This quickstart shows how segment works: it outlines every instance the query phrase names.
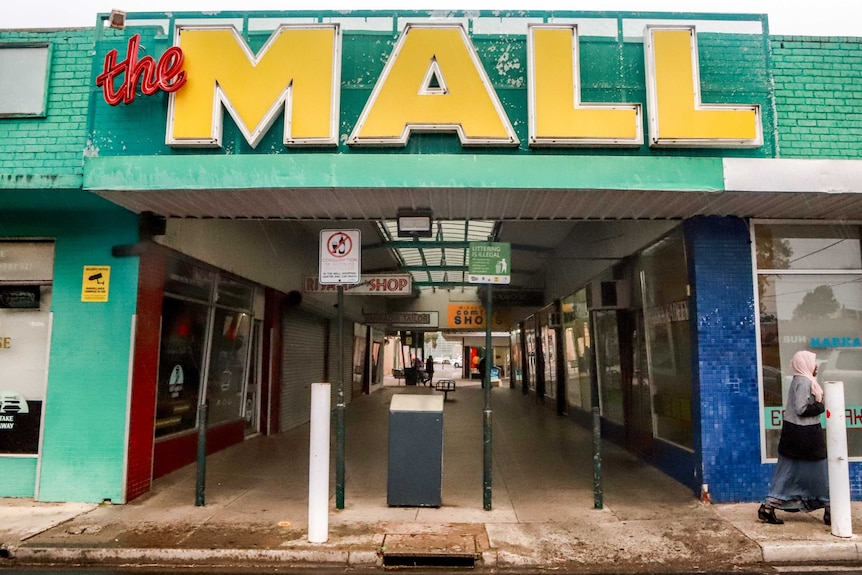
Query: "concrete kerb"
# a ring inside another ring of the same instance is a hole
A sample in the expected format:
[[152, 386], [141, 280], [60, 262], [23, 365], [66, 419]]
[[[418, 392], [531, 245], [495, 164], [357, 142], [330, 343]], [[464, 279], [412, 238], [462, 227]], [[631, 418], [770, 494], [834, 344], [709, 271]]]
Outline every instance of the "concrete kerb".
[[104, 564], [109, 565], [132, 564], [143, 566], [185, 565], [230, 566], [242, 565], [246, 566], [278, 564], [288, 566], [336, 566], [372, 566], [381, 564], [378, 554], [373, 551], [361, 550], [357, 551], [322, 549], [259, 550], [241, 549], [195, 549], [121, 548], [116, 549], [98, 548], [36, 548], [20, 547], [12, 550], [11, 558], [25, 564]]
[[[383, 556], [377, 549], [295, 549], [277, 550], [269, 549], [198, 549], [25, 547], [4, 546], [8, 554], [4, 557], [10, 562], [31, 565], [85, 565], [196, 566], [219, 567], [283, 565], [291, 567], [330, 566], [363, 567], [370, 568], [383, 566]], [[802, 564], [857, 563], [862, 561], [862, 549], [856, 540], [836, 542], [778, 542], [759, 544], [763, 564]], [[536, 558], [503, 549], [481, 551], [477, 558], [476, 568], [555, 569], [553, 565], [537, 563]]]
[[760, 544], [764, 563], [794, 563], [855, 562], [861, 559], [859, 544], [853, 541], [827, 542], [779, 542]]

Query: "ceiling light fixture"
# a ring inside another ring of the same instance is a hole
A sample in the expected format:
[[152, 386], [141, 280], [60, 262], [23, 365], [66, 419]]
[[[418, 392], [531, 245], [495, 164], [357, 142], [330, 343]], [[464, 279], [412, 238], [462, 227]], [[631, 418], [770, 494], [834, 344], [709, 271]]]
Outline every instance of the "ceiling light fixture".
[[397, 213], [397, 233], [398, 237], [432, 237], [433, 214], [429, 208], [422, 208], [418, 209], [399, 209]]

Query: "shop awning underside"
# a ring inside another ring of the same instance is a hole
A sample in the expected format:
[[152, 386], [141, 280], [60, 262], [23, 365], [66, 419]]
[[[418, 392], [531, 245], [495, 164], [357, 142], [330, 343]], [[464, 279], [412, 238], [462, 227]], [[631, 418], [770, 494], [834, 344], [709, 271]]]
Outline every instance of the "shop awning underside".
[[[701, 215], [783, 220], [862, 221], [862, 161], [687, 158], [598, 158], [593, 165], [582, 158], [536, 158], [546, 168], [517, 157], [507, 161], [475, 157], [475, 166], [462, 158], [427, 158], [389, 156], [390, 170], [380, 157], [369, 158], [374, 170], [356, 162], [357, 158], [319, 158], [322, 174], [296, 159], [287, 172], [281, 170], [278, 158], [207, 158], [179, 163], [178, 158], [95, 158], [85, 164], [84, 189], [132, 211], [181, 220], [225, 220], [266, 227], [267, 233], [290, 233], [287, 227], [299, 225], [316, 237], [322, 229], [351, 227], [362, 231], [363, 273], [402, 271], [412, 273], [416, 287], [463, 287], [468, 241], [501, 241], [512, 244], [512, 288], [545, 289], [549, 270], [559, 275], [563, 259], [570, 265], [571, 283], [584, 282], [668, 232], [679, 221]], [[429, 209], [435, 225], [431, 237], [406, 240], [395, 235], [394, 221], [401, 210]]]
[[394, 188], [390, 189], [296, 188], [292, 189], [176, 190], [92, 190], [97, 194], [136, 213], [151, 212], [165, 217], [202, 218], [314, 220], [379, 220], [395, 218], [399, 208], [430, 208], [435, 218], [450, 220], [527, 220], [682, 219], [698, 216], [734, 216], [756, 218], [862, 220], [862, 193], [809, 191], [785, 192], [671, 191], [648, 190], [474, 189], [455, 188], [413, 189]]

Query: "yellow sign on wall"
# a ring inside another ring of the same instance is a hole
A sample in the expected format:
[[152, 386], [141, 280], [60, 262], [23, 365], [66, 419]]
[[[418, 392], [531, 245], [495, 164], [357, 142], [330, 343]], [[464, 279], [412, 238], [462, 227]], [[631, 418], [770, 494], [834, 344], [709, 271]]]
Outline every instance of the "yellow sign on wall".
[[[483, 304], [471, 304], [463, 303], [461, 304], [449, 304], [448, 309], [448, 327], [475, 329], [486, 329], [486, 313]], [[492, 329], [499, 329], [504, 330], [508, 329], [508, 314], [494, 311], [493, 318]]]
[[110, 266], [84, 266], [83, 274], [81, 302], [107, 302], [109, 294], [110, 272]]

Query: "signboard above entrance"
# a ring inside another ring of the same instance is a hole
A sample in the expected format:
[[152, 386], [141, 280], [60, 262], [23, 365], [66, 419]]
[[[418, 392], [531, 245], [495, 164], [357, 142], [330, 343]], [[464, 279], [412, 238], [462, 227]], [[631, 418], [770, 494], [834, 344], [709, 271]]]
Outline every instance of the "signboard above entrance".
[[[737, 147], [757, 149], [764, 145], [763, 114], [771, 114], [764, 22], [738, 18], [742, 34], [732, 34], [733, 26], [714, 26], [708, 16], [688, 17], [571, 13], [529, 17], [519, 11], [519, 18], [486, 18], [466, 16], [442, 19], [365, 13], [359, 19], [343, 13], [311, 19], [288, 13], [281, 19], [229, 18], [209, 26], [206, 17], [170, 19], [172, 45], [156, 38], [134, 39], [135, 26], [127, 26], [126, 36], [101, 40], [97, 45], [98, 79], [107, 103], [129, 102], [138, 82], [144, 94], [167, 91], [166, 144], [172, 147], [219, 147], [230, 141], [235, 153], [243, 153], [239, 141], [265, 153], [278, 153], [276, 146], [405, 147], [419, 135], [450, 133], [464, 146], [529, 148], [552, 147]], [[613, 22], [611, 43], [595, 31]], [[393, 28], [364, 31], [373, 22], [390, 22]], [[148, 55], [139, 57], [137, 50], [146, 44]], [[96, 113], [96, 124], [112, 114]], [[379, 39], [389, 33], [394, 34], [392, 42]], [[128, 126], [128, 116], [113, 124]], [[721, 23], [734, 23], [732, 15]]]
[[[394, 273], [390, 274], [362, 274], [360, 280], [356, 285], [344, 287], [344, 293], [355, 295], [380, 295], [384, 296], [411, 295], [413, 288], [411, 274]], [[338, 287], [320, 283], [317, 277], [307, 276], [303, 278], [303, 293], [319, 293], [334, 292]]]

